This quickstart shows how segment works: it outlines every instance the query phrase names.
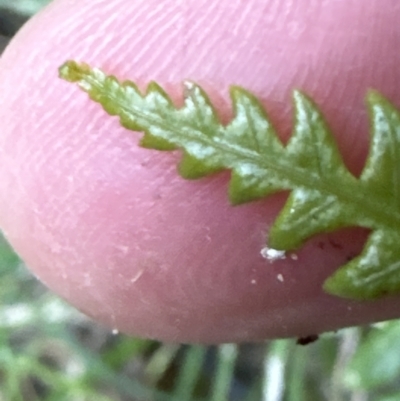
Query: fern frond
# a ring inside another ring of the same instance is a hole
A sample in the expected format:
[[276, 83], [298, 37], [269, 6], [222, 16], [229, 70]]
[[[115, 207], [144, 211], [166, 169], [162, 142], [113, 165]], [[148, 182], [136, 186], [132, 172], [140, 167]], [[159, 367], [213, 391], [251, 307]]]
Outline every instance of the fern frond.
[[281, 143], [260, 101], [248, 91], [239, 87], [232, 87], [230, 93], [235, 117], [226, 125], [222, 125], [208, 96], [199, 86], [191, 82], [185, 82], [185, 100], [182, 107], [177, 108], [162, 88], [157, 83], [150, 83], [144, 95], [131, 81], [121, 82], [98, 69], [71, 61], [60, 67], [60, 76], [71, 82], [75, 82], [110, 114], [118, 116], [123, 127], [145, 133], [140, 144], [147, 148], [163, 150], [182, 149], [182, 159], [177, 169], [183, 178], [196, 179], [226, 169], [232, 172], [229, 188], [229, 197], [232, 204], [245, 203], [284, 190], [292, 192], [270, 231], [269, 246], [281, 250], [296, 249], [312, 236], [322, 232], [330, 232], [342, 227], [355, 226], [370, 228], [372, 232], [361, 254], [343, 266], [325, 282], [324, 289], [330, 293], [349, 298], [367, 299], [400, 292], [400, 177], [400, 113], [392, 104], [377, 92], [370, 92], [367, 97], [371, 126], [371, 150], [364, 169], [359, 179], [351, 174], [344, 164], [333, 137], [318, 106], [304, 93], [295, 90], [293, 97], [295, 118], [292, 136], [286, 146]]

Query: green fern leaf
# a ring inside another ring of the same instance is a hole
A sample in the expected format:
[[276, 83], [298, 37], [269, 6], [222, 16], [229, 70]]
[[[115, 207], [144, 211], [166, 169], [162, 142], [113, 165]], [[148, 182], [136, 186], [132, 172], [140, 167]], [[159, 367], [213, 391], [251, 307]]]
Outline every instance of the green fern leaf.
[[197, 84], [185, 82], [185, 100], [182, 107], [177, 108], [159, 85], [151, 83], [144, 94], [130, 81], [120, 83], [117, 79], [87, 65], [69, 61], [60, 68], [60, 76], [67, 81], [75, 82], [110, 114], [119, 116], [122, 126], [132, 130], [145, 132], [140, 144], [147, 148], [162, 150], [182, 149], [183, 157], [177, 169], [184, 178], [195, 179], [226, 169], [232, 172], [229, 189], [229, 198], [234, 205], [265, 197], [273, 193], [285, 190], [292, 192], [270, 231], [269, 246], [284, 251], [298, 248], [314, 234], [332, 231], [342, 227], [355, 226], [370, 228], [372, 232], [360, 256], [343, 266], [324, 283], [326, 292], [347, 298], [368, 299], [400, 292], [400, 207], [400, 113], [391, 103], [376, 92], [370, 92], [367, 98], [371, 123], [371, 150], [364, 169], [359, 179], [353, 176], [344, 165], [333, 137], [320, 110], [314, 102], [302, 92], [295, 91], [293, 97], [295, 116], [293, 134], [286, 147], [281, 143], [262, 105], [256, 97], [241, 87], [232, 87], [230, 92], [235, 115], [228, 125], [222, 125], [207, 95]]

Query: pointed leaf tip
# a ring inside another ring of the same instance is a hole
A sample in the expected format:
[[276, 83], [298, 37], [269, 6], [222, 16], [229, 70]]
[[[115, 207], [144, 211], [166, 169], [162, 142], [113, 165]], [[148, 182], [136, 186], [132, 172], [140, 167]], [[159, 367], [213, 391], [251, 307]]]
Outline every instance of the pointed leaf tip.
[[73, 83], [81, 81], [84, 76], [88, 74], [92, 71], [89, 65], [82, 63], [78, 63], [74, 61], [70, 60], [64, 63], [59, 69], [59, 76], [60, 78]]
[[367, 104], [373, 104], [380, 103], [384, 102], [384, 103], [388, 102], [388, 99], [380, 93], [377, 91], [373, 89], [369, 89], [367, 92], [366, 99]]

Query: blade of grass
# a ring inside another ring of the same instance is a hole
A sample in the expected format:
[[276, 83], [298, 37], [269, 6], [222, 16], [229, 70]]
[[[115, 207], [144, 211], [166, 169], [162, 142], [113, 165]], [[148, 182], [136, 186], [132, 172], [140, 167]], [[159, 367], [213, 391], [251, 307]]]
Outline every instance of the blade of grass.
[[145, 374], [146, 378], [151, 385], [156, 385], [157, 383], [165, 373], [168, 368], [172, 363], [176, 355], [180, 348], [180, 346], [176, 344], [162, 344], [158, 350], [156, 350], [149, 360], [145, 369]]
[[238, 354], [238, 345], [232, 344], [225, 344], [218, 347], [217, 360], [217, 365], [215, 373], [215, 376], [210, 397], [210, 401], [222, 401], [229, 400], [229, 394], [234, 374], [235, 364]]
[[4, 386], [5, 392], [12, 400], [19, 401], [24, 401], [20, 390], [21, 384], [21, 375], [19, 367], [18, 359], [10, 349], [3, 349], [1, 357], [2, 365], [6, 368], [2, 373], [5, 377], [5, 382]]
[[285, 374], [289, 353], [292, 347], [292, 340], [275, 340], [270, 343], [264, 363], [264, 374], [263, 397], [262, 401], [282, 401], [285, 393]]
[[64, 332], [61, 326], [58, 331], [53, 333], [59, 338], [61, 338], [69, 344], [73, 350], [83, 357], [87, 364], [87, 371], [91, 372], [92, 376], [96, 379], [104, 381], [116, 386], [122, 395], [128, 396], [135, 400], [147, 400], [170, 401], [170, 397], [154, 388], [150, 388], [147, 386], [121, 372], [116, 371], [112, 369], [95, 353], [82, 346], [76, 338], [69, 333], [65, 331]]
[[355, 352], [359, 344], [361, 335], [361, 328], [354, 327], [343, 330], [341, 334], [339, 347], [335, 364], [332, 374], [329, 401], [343, 401], [348, 398], [348, 392], [345, 387], [343, 373], [345, 372], [345, 368], [348, 364]]
[[207, 348], [203, 346], [196, 345], [194, 346], [190, 346], [186, 352], [183, 363], [180, 370], [172, 399], [182, 401], [189, 400], [193, 400], [193, 394], [194, 390], [199, 378], [203, 364]]
[[306, 393], [306, 389], [304, 385], [305, 379], [305, 371], [308, 354], [308, 347], [296, 346], [294, 350], [292, 361], [289, 368], [289, 377], [287, 383], [287, 401], [307, 401]]
[[249, 389], [247, 394], [243, 401], [259, 401], [263, 398], [261, 396], [263, 388], [263, 376], [262, 378], [261, 376], [254, 379], [252, 384]]
[[110, 349], [106, 350], [103, 354], [102, 358], [108, 366], [116, 370], [119, 369], [130, 360], [132, 360], [135, 356], [144, 355], [147, 351], [154, 343], [154, 341], [137, 338], [132, 338], [121, 336], [117, 344], [116, 344]]

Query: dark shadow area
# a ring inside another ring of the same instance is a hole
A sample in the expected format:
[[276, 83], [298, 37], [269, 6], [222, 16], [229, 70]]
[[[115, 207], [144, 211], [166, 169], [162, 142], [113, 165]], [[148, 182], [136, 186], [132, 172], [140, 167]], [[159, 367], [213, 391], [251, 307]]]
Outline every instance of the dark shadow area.
[[20, 14], [5, 7], [0, 7], [0, 35], [8, 37], [12, 37], [18, 30], [29, 18], [28, 16]]
[[0, 54], [2, 53], [9, 41], [9, 38], [8, 38], [4, 36], [0, 36]]

